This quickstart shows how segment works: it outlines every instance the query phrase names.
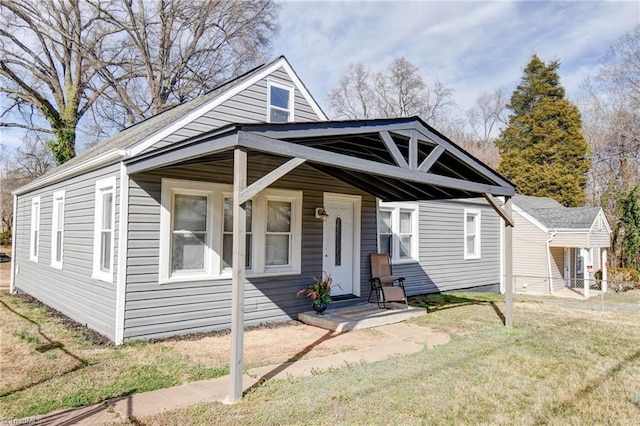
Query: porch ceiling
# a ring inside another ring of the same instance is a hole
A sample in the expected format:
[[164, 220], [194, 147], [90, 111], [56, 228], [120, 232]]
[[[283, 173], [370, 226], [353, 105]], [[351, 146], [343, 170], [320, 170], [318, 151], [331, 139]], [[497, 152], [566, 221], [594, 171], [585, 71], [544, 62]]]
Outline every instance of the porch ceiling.
[[510, 196], [514, 194], [514, 184], [466, 152], [418, 118], [402, 118], [402, 119], [275, 124], [233, 125], [126, 160], [128, 172], [132, 174], [161, 167], [189, 162], [200, 162], [206, 159], [225, 157], [236, 147], [244, 147], [250, 156], [267, 155], [304, 159], [308, 165], [386, 201], [443, 199], [477, 197], [485, 193]]

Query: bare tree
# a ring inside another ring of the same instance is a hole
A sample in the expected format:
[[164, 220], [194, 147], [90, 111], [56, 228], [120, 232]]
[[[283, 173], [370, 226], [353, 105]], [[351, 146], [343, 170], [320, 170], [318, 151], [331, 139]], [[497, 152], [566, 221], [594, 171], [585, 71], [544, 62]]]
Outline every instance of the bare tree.
[[114, 58], [111, 62], [105, 60], [100, 75], [109, 83], [109, 87], [96, 108], [98, 115], [119, 129], [123, 128], [205, 93], [223, 81], [240, 74], [264, 59], [272, 36], [277, 29], [277, 18], [278, 6], [271, 0], [240, 1], [192, 0], [162, 0], [151, 2], [144, 0], [89, 0], [103, 18], [124, 36], [109, 47]]
[[0, 112], [0, 126], [42, 132], [55, 138], [49, 144], [58, 165], [75, 156], [77, 131], [82, 117], [97, 118], [98, 131], [108, 134], [139, 121], [179, 103], [193, 98], [217, 85], [221, 80], [240, 74], [263, 58], [276, 27], [277, 5], [271, 0], [229, 2], [209, 0], [162, 0], [150, 2], [137, 0], [0, 0], [0, 93], [10, 99], [9, 106]]
[[108, 35], [97, 16], [78, 0], [44, 0], [39, 2], [15, 0], [0, 0], [0, 91], [10, 99], [11, 103], [1, 114], [0, 126], [18, 128], [50, 134], [55, 138], [48, 144], [58, 165], [75, 156], [76, 127], [81, 119], [107, 86], [98, 82], [96, 62], [88, 58], [87, 52], [101, 47], [104, 38]]
[[339, 87], [332, 90], [328, 98], [330, 107], [337, 117], [353, 119], [358, 118], [388, 118], [418, 115], [432, 124], [445, 118], [448, 108], [454, 104], [452, 98], [453, 90], [445, 87], [438, 79], [429, 84], [424, 81], [417, 67], [405, 58], [399, 56], [385, 70], [375, 73], [366, 68], [361, 64], [350, 65], [347, 73], [343, 76]]
[[474, 106], [467, 111], [467, 115], [470, 126], [477, 138], [483, 143], [491, 143], [496, 137], [500, 127], [506, 125], [508, 121], [507, 112], [508, 95], [505, 87], [500, 87], [491, 92], [482, 92], [476, 99]]
[[350, 64], [347, 73], [343, 75], [340, 82], [340, 86], [331, 90], [328, 97], [328, 102], [330, 107], [338, 117], [350, 119], [367, 119], [372, 117], [374, 106], [372, 89], [370, 85], [371, 76], [369, 70], [367, 70], [361, 62], [354, 64]]

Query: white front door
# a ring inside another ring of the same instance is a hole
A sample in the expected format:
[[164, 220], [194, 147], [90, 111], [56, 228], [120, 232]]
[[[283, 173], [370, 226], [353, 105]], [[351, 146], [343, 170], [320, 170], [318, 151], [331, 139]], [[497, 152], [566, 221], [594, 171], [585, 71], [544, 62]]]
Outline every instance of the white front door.
[[332, 277], [333, 283], [332, 295], [359, 295], [359, 237], [359, 210], [360, 197], [347, 196], [341, 195], [325, 194], [324, 206], [327, 216], [323, 228], [323, 270]]

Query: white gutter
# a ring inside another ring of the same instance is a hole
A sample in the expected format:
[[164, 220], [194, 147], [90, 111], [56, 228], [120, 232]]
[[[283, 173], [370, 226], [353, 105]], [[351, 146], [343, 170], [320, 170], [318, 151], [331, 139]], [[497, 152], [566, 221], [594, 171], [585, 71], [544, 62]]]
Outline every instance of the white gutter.
[[12, 229], [12, 240], [11, 259], [10, 282], [9, 293], [11, 294], [15, 293], [15, 282], [16, 258], [17, 222], [17, 195], [13, 194], [13, 206]]
[[31, 191], [63, 180], [67, 178], [72, 177], [81, 173], [96, 169], [104, 165], [116, 162], [126, 156], [126, 152], [122, 150], [112, 150], [86, 161], [81, 162], [58, 173], [54, 172], [17, 189], [11, 193], [15, 195], [21, 195]]
[[550, 231], [551, 235], [549, 239], [546, 240], [547, 263], [548, 268], [549, 286], [549, 293], [553, 295], [553, 282], [551, 264], [550, 242], [553, 240], [557, 233], [557, 231]]

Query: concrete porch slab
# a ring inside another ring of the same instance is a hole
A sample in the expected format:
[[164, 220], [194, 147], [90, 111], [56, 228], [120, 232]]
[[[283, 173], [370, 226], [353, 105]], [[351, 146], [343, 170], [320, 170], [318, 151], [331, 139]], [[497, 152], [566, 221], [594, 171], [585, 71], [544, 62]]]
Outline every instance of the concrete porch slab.
[[376, 327], [405, 321], [410, 318], [427, 315], [426, 309], [417, 307], [410, 307], [406, 310], [403, 304], [392, 304], [392, 309], [380, 309], [377, 304], [369, 303], [360, 304], [332, 309], [331, 304], [324, 313], [319, 315], [312, 311], [303, 312], [298, 315], [298, 319], [302, 322], [306, 324], [337, 332], [342, 332], [351, 330]]

